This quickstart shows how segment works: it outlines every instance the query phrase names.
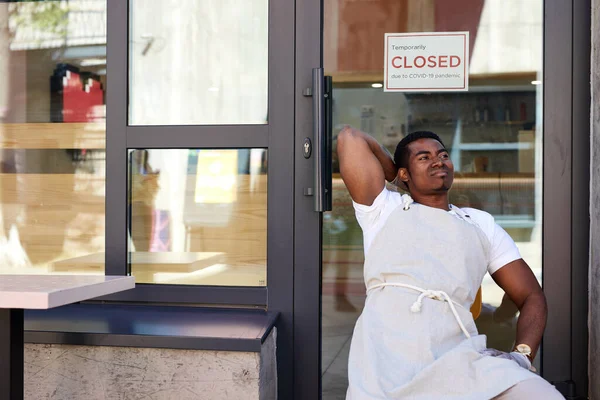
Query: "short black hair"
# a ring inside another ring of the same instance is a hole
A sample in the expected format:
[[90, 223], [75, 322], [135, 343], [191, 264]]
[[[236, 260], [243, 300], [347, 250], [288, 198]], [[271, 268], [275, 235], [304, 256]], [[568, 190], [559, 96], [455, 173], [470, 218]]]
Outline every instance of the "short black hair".
[[398, 144], [394, 153], [394, 161], [395, 165], [399, 168], [407, 168], [408, 166], [409, 152], [408, 145], [413, 142], [417, 140], [427, 138], [437, 140], [445, 148], [444, 144], [438, 135], [430, 131], [417, 131], [409, 134], [402, 139]]

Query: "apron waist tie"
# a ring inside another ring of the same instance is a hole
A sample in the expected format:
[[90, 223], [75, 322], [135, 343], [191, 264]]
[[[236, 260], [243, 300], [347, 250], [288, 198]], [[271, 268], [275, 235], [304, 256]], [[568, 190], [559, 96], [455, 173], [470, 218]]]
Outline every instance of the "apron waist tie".
[[462, 331], [467, 338], [471, 338], [471, 336], [465, 327], [456, 309], [455, 305], [462, 307], [459, 303], [454, 302], [446, 292], [438, 290], [430, 290], [411, 285], [391, 282], [388, 283], [384, 283], [373, 285], [367, 289], [367, 293], [372, 290], [378, 288], [388, 286], [402, 287], [414, 290], [421, 293], [420, 294], [417, 299], [410, 308], [411, 312], [416, 313], [420, 312], [422, 307], [422, 301], [424, 297], [440, 301], [447, 301], [456, 320]]

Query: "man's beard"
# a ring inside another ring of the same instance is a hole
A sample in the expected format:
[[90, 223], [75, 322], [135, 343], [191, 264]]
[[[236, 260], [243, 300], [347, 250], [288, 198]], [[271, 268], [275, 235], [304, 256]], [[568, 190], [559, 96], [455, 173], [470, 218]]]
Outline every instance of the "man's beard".
[[447, 192], [451, 189], [452, 183], [452, 182], [449, 183], [443, 182], [441, 186], [438, 188], [434, 189], [435, 192]]

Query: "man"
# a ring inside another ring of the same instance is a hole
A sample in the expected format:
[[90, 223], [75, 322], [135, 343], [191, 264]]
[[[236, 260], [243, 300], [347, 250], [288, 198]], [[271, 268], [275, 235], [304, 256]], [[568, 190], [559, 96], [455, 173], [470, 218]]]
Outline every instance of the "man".
[[[447, 197], [453, 181], [453, 165], [440, 138], [432, 132], [412, 132], [398, 144], [394, 158], [368, 134], [346, 127], [339, 134], [337, 147], [341, 174], [353, 200], [357, 219], [363, 231], [366, 257], [364, 275], [367, 288], [365, 307], [354, 329], [349, 359], [349, 384], [347, 400], [396, 399], [563, 399], [551, 385], [530, 370], [544, 331], [547, 312], [544, 294], [529, 267], [521, 257], [513, 241], [488, 213], [470, 208], [461, 209], [450, 205]], [[520, 310], [514, 352], [506, 353], [486, 348], [486, 338], [478, 333], [469, 309], [487, 271]], [[385, 189], [385, 180], [405, 187], [411, 196]]]

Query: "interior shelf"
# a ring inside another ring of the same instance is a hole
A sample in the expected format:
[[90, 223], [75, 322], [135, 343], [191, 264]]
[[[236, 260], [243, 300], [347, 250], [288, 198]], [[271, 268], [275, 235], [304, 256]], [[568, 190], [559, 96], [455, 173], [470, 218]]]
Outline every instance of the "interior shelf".
[[515, 150], [530, 150], [534, 149], [534, 143], [528, 142], [513, 142], [511, 143], [462, 143], [457, 147], [461, 150], [466, 151], [492, 151]]

